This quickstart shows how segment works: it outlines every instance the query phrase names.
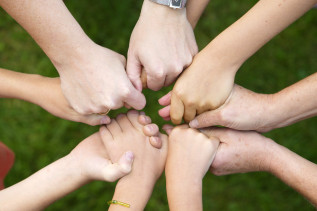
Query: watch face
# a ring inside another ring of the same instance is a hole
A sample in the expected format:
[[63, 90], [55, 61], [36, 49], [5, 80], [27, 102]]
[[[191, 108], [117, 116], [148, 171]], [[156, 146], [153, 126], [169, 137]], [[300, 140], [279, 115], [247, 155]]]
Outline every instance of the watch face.
[[182, 3], [182, 0], [171, 0], [171, 7], [178, 8], [180, 8]]

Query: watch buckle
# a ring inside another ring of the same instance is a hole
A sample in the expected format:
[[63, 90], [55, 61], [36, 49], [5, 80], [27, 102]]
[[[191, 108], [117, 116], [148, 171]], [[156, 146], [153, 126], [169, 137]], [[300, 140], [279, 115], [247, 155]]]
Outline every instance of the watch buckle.
[[183, 0], [170, 0], [170, 7], [174, 9], [181, 9], [182, 8]]

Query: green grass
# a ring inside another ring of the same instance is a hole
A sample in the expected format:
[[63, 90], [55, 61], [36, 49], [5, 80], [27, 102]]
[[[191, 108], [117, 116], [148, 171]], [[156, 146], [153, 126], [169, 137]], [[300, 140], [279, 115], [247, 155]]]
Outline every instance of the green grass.
[[[16, 154], [16, 162], [6, 181], [6, 185], [10, 186], [22, 180], [41, 168], [67, 154], [77, 143], [97, 130], [98, 128], [59, 119], [54, 117], [35, 105], [16, 100], [0, 99], [0, 140], [9, 146]], [[273, 93], [317, 71], [317, 10], [312, 10], [271, 41], [243, 65], [237, 76], [237, 83], [254, 91], [264, 93]], [[204, 181], [203, 197], [205, 210], [315, 210], [304, 198], [270, 174], [264, 173], [249, 173], [218, 177], [208, 174]], [[68, 0], [65, 2], [72, 13], [90, 37], [97, 43], [126, 55], [130, 34], [138, 17], [142, 1], [126, 1], [92, 0], [88, 1]], [[46, 56], [27, 33], [0, 8], [0, 67], [22, 72], [40, 74], [51, 77], [57, 76], [57, 72]], [[232, 23], [250, 8], [256, 1], [212, 1], [198, 25], [195, 31], [200, 50], [213, 38]], [[317, 118], [312, 118], [288, 127], [275, 130], [265, 135], [313, 162], [317, 162]], [[85, 186], [50, 206], [47, 210], [106, 210], [106, 205], [105, 201], [111, 198], [115, 184], [99, 182], [94, 182]], [[146, 210], [168, 210], [164, 177], [158, 181]], [[164, 123], [157, 113], [160, 108], [156, 100], [172, 88], [170, 87], [158, 92], [146, 91], [147, 103], [145, 110], [160, 127]]]

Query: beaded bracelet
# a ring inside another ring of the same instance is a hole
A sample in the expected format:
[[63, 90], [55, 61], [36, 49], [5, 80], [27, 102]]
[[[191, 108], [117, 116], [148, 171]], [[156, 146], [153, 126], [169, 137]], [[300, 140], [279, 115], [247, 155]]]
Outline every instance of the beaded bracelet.
[[130, 204], [129, 204], [115, 200], [111, 200], [106, 203], [110, 206], [112, 204], [120, 205], [125, 207], [130, 208]]

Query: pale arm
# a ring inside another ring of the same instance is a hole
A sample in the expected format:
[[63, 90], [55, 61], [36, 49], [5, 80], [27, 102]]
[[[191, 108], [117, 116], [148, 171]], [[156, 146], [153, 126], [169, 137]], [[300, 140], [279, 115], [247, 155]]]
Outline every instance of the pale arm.
[[297, 0], [290, 0], [286, 1], [280, 0], [260, 0], [259, 2], [237, 21], [216, 37], [201, 53], [205, 55], [207, 61], [211, 58], [218, 60], [225, 66], [226, 63], [235, 66], [239, 66], [265, 44], [289, 25], [299, 18], [315, 5], [317, 2], [316, 0], [309, 0], [305, 1]]
[[317, 165], [303, 158], [291, 151], [279, 145], [271, 150], [273, 150], [270, 168], [270, 172], [301, 194], [306, 198], [317, 208]]
[[85, 179], [80, 176], [80, 174], [76, 173], [76, 168], [73, 164], [68, 157], [64, 157], [48, 166], [26, 179], [21, 182], [1, 191], [0, 194], [0, 199], [1, 209], [6, 210], [18, 211], [19, 210], [41, 210], [58, 199], [62, 197], [75, 190], [86, 183]]
[[83, 51], [83, 47], [93, 43], [84, 32], [68, 10], [62, 0], [48, 0], [44, 1], [38, 0], [31, 1], [25, 0], [0, 0], [1, 6], [24, 28], [25, 28], [53, 62], [56, 65], [64, 63], [74, 55], [78, 56]]
[[197, 24], [203, 12], [208, 4], [210, 0], [188, 0], [187, 3], [187, 16], [188, 20], [194, 29]]

